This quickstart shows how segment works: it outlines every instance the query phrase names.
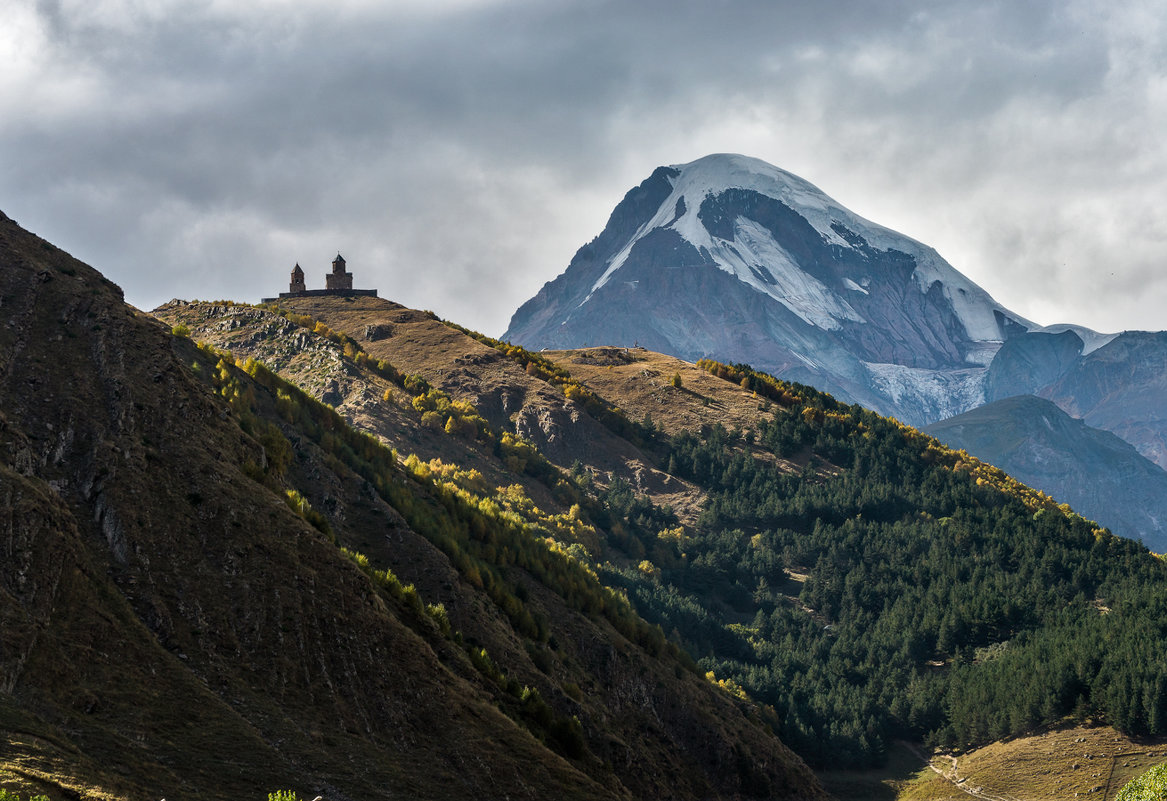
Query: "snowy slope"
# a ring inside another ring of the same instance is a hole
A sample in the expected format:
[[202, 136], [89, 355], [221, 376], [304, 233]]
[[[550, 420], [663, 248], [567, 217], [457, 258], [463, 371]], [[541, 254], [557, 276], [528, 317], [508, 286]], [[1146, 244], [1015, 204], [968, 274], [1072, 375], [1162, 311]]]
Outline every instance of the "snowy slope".
[[1109, 334], [1097, 332], [1079, 325], [1062, 323], [1046, 326], [1031, 328], [1031, 332], [1056, 334], [1068, 331], [1074, 332], [1083, 341], [1084, 345], [1081, 355], [1087, 355], [1110, 343], [1121, 334], [1115, 333]]
[[[639, 241], [653, 229], [673, 229], [695, 248], [708, 254], [717, 266], [755, 290], [767, 294], [807, 322], [828, 331], [839, 328], [844, 321], [867, 322], [846, 298], [803, 270], [766, 228], [743, 216], [735, 221], [732, 241], [712, 235], [698, 216], [704, 199], [730, 189], [743, 189], [781, 201], [808, 221], [827, 244], [850, 250], [865, 246], [884, 251], [898, 251], [916, 259], [914, 278], [921, 292], [927, 292], [934, 282], [940, 282], [944, 294], [972, 341], [1000, 341], [1000, 326], [994, 312], [1000, 312], [1028, 328], [1033, 325], [1003, 308], [984, 291], [947, 264], [932, 248], [864, 219], [846, 209], [809, 182], [758, 159], [732, 154], [715, 154], [671, 168], [679, 173], [673, 181], [673, 190], [656, 212], [613, 258], [580, 305], [589, 301], [596, 290], [606, 285], [621, 268]], [[864, 294], [872, 276], [847, 276], [846, 290]], [[839, 227], [862, 238], [840, 236]]]
[[757, 159], [731, 154], [713, 154], [687, 164], [660, 167], [623, 197], [600, 235], [579, 250], [566, 270], [517, 310], [504, 337], [527, 347], [564, 348], [599, 344], [640, 345], [688, 359], [707, 358], [745, 362], [788, 379], [808, 383], [916, 425], [925, 425], [1018, 391], [1035, 392], [1096, 351], [1104, 352], [1115, 337], [1072, 325], [1040, 327], [1005, 308], [926, 245], [852, 213], [808, 181]]

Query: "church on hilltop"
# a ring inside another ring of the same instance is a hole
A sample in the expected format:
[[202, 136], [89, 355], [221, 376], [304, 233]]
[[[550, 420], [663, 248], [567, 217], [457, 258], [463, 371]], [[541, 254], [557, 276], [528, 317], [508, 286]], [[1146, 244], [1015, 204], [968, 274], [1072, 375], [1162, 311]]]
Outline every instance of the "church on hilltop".
[[325, 276], [326, 289], [320, 290], [309, 290], [306, 286], [304, 273], [298, 262], [293, 268], [288, 292], [279, 293], [278, 298], [264, 298], [261, 302], [268, 303], [282, 299], [302, 297], [335, 296], [353, 297], [358, 296], [377, 297], [377, 289], [353, 289], [353, 275], [346, 270], [346, 260], [338, 253], [332, 264], [332, 271]]

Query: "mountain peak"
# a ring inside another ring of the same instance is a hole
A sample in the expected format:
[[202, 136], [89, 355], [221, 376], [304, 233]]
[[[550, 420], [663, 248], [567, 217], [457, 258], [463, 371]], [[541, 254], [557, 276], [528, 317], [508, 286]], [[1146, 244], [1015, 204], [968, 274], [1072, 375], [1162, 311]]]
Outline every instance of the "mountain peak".
[[694, 184], [705, 181], [710, 188], [721, 189], [730, 187], [745, 188], [755, 188], [767, 191], [778, 184], [788, 186], [792, 192], [801, 192], [831, 202], [829, 197], [816, 186], [796, 175], [757, 158], [735, 153], [717, 153], [707, 155], [688, 163], [671, 165], [671, 169], [678, 171], [683, 177]]
[[826, 209], [833, 207], [844, 213], [848, 213], [819, 188], [805, 179], [762, 160], [740, 154], [718, 153], [705, 156], [688, 163], [670, 166], [680, 174], [676, 186], [689, 190], [703, 188], [718, 192], [728, 188], [750, 189], [774, 197], [789, 199], [799, 206]]
[[[924, 244], [858, 216], [805, 179], [753, 157], [723, 153], [656, 170], [617, 205], [604, 232], [577, 253], [568, 270], [517, 311], [505, 336], [528, 347], [574, 347], [597, 344], [642, 345], [687, 359], [710, 357], [744, 361], [910, 419], [926, 419], [977, 401], [975, 389], [954, 408], [932, 409], [921, 385], [933, 380], [933, 375], [902, 374], [902, 369], [925, 371], [983, 369], [1008, 335], [1033, 328], [1033, 324], [1008, 311]], [[907, 404], [881, 402], [868, 388], [881, 381], [883, 395], [912, 395]]]

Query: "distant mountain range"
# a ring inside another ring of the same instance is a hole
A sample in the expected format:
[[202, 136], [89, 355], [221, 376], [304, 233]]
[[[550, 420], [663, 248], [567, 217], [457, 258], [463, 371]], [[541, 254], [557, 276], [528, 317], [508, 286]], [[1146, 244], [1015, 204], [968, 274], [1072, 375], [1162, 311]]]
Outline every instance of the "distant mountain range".
[[[1077, 325], [1038, 326], [1001, 305], [926, 245], [859, 217], [804, 180], [764, 162], [739, 155], [716, 154], [682, 165], [658, 168], [617, 205], [602, 233], [578, 251], [566, 270], [516, 311], [503, 338], [532, 349], [636, 344], [691, 360], [706, 357], [750, 364], [784, 379], [809, 384], [916, 426], [925, 426], [1013, 395], [1028, 394], [1049, 399], [1068, 414], [1121, 437], [1162, 469], [1167, 459], [1167, 334], [1138, 332], [1105, 335]], [[1167, 528], [1158, 525], [1122, 532], [1152, 542], [1167, 536]], [[1071, 482], [1052, 486], [1053, 495], [1074, 505], [1078, 498]], [[1107, 509], [1125, 502], [1117, 496], [1099, 507], [1101, 520], [1122, 529]]]
[[[1008, 472], [1013, 477], [1060, 499], [1073, 499], [1071, 505], [1076, 512], [1092, 519], [1104, 521], [1114, 532], [1135, 538], [1141, 533], [1160, 532], [1167, 523], [1167, 472], [1141, 455], [1128, 443], [1112, 433], [1090, 427], [1081, 420], [1070, 417], [1052, 402], [1028, 394], [1001, 399], [927, 427], [923, 430], [953, 448], [961, 449]], [[1159, 552], [1167, 548], [1167, 538], [1148, 535], [1147, 544]]]

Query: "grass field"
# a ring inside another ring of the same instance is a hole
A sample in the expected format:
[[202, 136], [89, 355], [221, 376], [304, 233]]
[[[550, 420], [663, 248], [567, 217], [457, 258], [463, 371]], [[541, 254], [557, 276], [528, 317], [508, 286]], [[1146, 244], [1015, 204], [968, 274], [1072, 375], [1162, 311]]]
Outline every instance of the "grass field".
[[841, 801], [967, 801], [974, 797], [990, 801], [1064, 801], [1077, 798], [1111, 801], [1126, 782], [1157, 764], [1167, 762], [1167, 738], [1131, 739], [1106, 726], [1070, 726], [995, 744], [965, 753], [931, 755], [930, 765], [923, 764], [924, 750], [905, 744], [897, 744], [890, 750], [888, 766], [877, 771], [840, 771], [820, 773], [820, 778], [827, 790]]

